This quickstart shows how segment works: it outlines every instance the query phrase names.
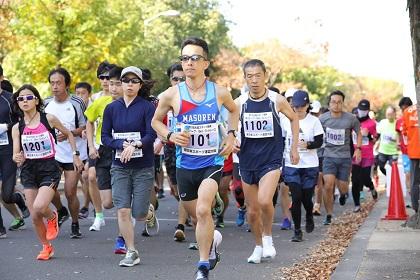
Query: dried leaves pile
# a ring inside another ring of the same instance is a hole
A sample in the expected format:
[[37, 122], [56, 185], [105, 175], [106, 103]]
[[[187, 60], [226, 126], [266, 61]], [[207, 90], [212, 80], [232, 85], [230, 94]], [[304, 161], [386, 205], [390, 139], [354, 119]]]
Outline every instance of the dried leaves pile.
[[315, 247], [311, 251], [303, 260], [298, 263], [294, 263], [292, 267], [283, 267], [279, 273], [275, 275], [274, 279], [289, 280], [329, 280], [331, 274], [335, 269], [339, 262], [341, 257], [350, 243], [352, 238], [364, 221], [376, 202], [370, 199], [362, 205], [362, 211], [358, 213], [347, 211], [336, 219], [330, 226], [325, 238]]

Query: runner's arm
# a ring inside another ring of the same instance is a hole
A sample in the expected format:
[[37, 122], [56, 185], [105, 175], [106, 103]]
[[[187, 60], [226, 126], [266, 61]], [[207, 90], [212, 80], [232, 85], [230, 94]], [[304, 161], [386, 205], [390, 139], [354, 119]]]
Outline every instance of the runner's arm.
[[233, 99], [229, 91], [225, 88], [220, 87], [219, 94], [220, 99], [223, 106], [229, 111], [228, 118], [228, 131], [233, 130], [237, 131], [238, 129], [239, 117], [239, 110], [237, 105]]
[[24, 161], [24, 157], [23, 153], [21, 149], [21, 143], [19, 129], [19, 125], [17, 122], [12, 128], [13, 149], [13, 161], [17, 163], [18, 166], [22, 166], [21, 165]]
[[112, 130], [113, 132], [113, 125], [112, 121], [113, 117], [112, 110], [110, 106], [107, 106], [104, 111], [102, 126], [101, 136], [101, 140], [104, 145], [109, 147], [115, 150], [123, 150], [123, 144], [125, 140], [121, 139], [113, 139]]
[[166, 125], [163, 122], [164, 118], [166, 117], [168, 112], [172, 109], [171, 102], [172, 101], [171, 96], [174, 92], [169, 88], [159, 96], [162, 96], [160, 97], [158, 105], [156, 109], [151, 123], [152, 127], [156, 132], [159, 136], [168, 141], [167, 136], [170, 132]]
[[51, 114], [47, 114], [47, 119], [49, 123], [52, 128], [56, 128], [58, 130], [64, 135], [68, 138], [67, 139], [69, 142], [73, 151], [76, 151], [77, 149], [75, 141], [75, 139], [72, 132], [65, 127], [59, 120], [58, 118]]
[[293, 110], [290, 105], [284, 97], [280, 95], [277, 95], [276, 100], [277, 110], [282, 113], [290, 120], [292, 133], [292, 149], [293, 147], [297, 149], [297, 147], [299, 136], [299, 122], [298, 118], [296, 114]]

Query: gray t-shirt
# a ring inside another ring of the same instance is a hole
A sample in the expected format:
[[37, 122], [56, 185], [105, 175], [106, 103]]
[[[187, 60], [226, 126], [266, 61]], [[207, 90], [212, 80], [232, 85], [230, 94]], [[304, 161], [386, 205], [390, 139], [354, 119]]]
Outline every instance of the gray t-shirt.
[[324, 129], [325, 133], [324, 141], [325, 145], [323, 156], [325, 157], [340, 158], [351, 158], [350, 149], [350, 140], [352, 129], [357, 133], [360, 128], [360, 123], [354, 115], [346, 112], [343, 112], [339, 118], [335, 118], [331, 116], [331, 112], [326, 112], [319, 117], [320, 121]]

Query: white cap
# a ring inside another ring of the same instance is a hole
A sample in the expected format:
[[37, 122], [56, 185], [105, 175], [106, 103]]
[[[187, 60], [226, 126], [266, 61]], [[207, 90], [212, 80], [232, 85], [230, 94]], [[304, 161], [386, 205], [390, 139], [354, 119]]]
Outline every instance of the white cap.
[[121, 77], [124, 77], [126, 74], [131, 73], [135, 75], [140, 79], [143, 81], [142, 71], [138, 67], [132, 66], [128, 66], [130, 67], [127, 67], [122, 70]]
[[321, 108], [322, 107], [320, 102], [316, 100], [312, 102], [311, 105], [312, 108], [310, 112], [313, 113], [319, 113]]
[[286, 99], [290, 97], [293, 97], [294, 93], [298, 90], [294, 88], [290, 88], [288, 89], [287, 89], [285, 93], [285, 97]]

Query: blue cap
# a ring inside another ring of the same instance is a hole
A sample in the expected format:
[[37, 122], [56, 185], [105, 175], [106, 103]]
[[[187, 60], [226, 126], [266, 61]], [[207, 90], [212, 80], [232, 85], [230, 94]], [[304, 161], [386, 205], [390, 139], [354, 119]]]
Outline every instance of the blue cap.
[[300, 107], [305, 106], [305, 105], [310, 103], [309, 98], [309, 96], [307, 92], [302, 90], [297, 90], [293, 95], [292, 99], [292, 103], [294, 107]]

